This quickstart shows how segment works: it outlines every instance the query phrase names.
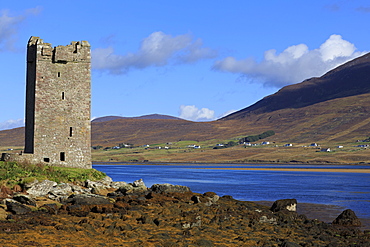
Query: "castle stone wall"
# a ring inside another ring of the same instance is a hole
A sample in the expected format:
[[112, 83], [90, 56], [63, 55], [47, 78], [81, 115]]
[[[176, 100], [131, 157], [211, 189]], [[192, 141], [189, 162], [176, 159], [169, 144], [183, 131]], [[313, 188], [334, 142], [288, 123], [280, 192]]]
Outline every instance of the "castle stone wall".
[[69, 45], [53, 47], [38, 37], [31, 37], [28, 43], [27, 56], [26, 114], [26, 127], [25, 148], [24, 152], [30, 162], [69, 167], [91, 168], [91, 127], [90, 122], [91, 92], [90, 88], [91, 80], [91, 67], [90, 46], [87, 41], [73, 42]]

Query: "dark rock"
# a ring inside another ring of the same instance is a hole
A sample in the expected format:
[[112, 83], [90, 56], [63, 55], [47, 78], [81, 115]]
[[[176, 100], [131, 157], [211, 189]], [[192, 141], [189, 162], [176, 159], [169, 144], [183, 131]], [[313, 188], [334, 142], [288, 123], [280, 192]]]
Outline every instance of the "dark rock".
[[297, 201], [296, 199], [283, 199], [275, 201], [270, 209], [273, 212], [286, 211], [290, 211], [294, 212], [296, 211]]
[[357, 226], [355, 227], [361, 226], [361, 222], [357, 217], [355, 213], [355, 212], [350, 209], [345, 209], [333, 222], [333, 224], [337, 225], [348, 226]]
[[107, 204], [111, 204], [111, 201], [107, 198], [103, 196], [91, 194], [80, 194], [78, 195], [71, 195], [66, 201], [66, 203], [70, 203], [74, 205], [90, 205]]
[[12, 213], [15, 214], [24, 214], [28, 213], [32, 211], [29, 207], [18, 202], [14, 200], [7, 199], [6, 202], [7, 210]]
[[20, 203], [23, 204], [34, 206], [36, 206], [36, 201], [34, 199], [27, 195], [19, 194], [14, 196], [13, 195], [13, 200], [15, 200]]
[[108, 197], [113, 198], [125, 196], [124, 195], [120, 190], [116, 190], [118, 191], [111, 192], [107, 194]]
[[287, 224], [291, 224], [297, 220], [298, 216], [299, 215], [295, 212], [293, 212], [286, 210], [282, 210], [280, 211], [275, 213], [276, 216], [278, 220], [278, 222]]
[[178, 193], [191, 192], [190, 188], [186, 186], [176, 185], [169, 184], [165, 183], [166, 184], [155, 184], [151, 186], [150, 190], [157, 193], [172, 193], [170, 192]]
[[196, 195], [195, 195], [191, 197], [191, 200], [195, 203], [201, 203], [200, 197]]

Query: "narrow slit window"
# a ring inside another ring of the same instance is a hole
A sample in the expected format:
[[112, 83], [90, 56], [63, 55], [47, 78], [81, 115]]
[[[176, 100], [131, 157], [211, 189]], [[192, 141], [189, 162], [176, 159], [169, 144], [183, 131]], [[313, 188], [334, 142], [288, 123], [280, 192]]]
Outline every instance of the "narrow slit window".
[[70, 127], [69, 132], [69, 136], [72, 137], [73, 133], [73, 129], [74, 128]]
[[65, 152], [60, 152], [60, 161], [65, 161]]
[[59, 78], [61, 76], [61, 72], [58, 72], [57, 75]]
[[63, 101], [65, 98], [65, 92], [62, 92], [62, 93], [61, 97]]

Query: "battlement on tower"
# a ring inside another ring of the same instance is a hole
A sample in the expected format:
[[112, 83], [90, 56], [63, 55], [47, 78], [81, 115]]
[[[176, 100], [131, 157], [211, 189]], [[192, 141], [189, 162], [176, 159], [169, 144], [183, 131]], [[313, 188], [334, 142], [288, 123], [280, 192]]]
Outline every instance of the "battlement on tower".
[[53, 63], [83, 62], [88, 62], [89, 64], [91, 59], [90, 52], [90, 44], [86, 41], [77, 41], [79, 42], [74, 41], [69, 45], [52, 47], [51, 43], [44, 43], [41, 38], [32, 36], [28, 43], [28, 49], [27, 62], [33, 62], [37, 60], [49, 60]]

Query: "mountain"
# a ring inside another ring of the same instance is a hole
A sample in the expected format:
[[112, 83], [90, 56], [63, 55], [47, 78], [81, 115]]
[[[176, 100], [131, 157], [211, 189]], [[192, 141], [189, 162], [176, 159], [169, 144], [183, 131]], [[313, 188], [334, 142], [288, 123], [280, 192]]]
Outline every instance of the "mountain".
[[175, 119], [179, 120], [182, 118], [179, 118], [167, 115], [155, 114], [148, 114], [150, 115], [146, 115], [135, 117], [130, 117], [112, 116], [106, 116], [93, 119], [92, 122], [96, 123], [97, 122], [104, 122], [119, 119]]
[[370, 78], [369, 74], [370, 70], [370, 52], [358, 58], [344, 64], [328, 72], [321, 77], [308, 79], [300, 83], [284, 87], [274, 94], [266, 97], [250, 106], [227, 116], [222, 119], [226, 120], [244, 118], [253, 114], [260, 114], [288, 108], [300, 108], [329, 100], [363, 94], [370, 93]]
[[[250, 135], [256, 135], [268, 130], [273, 130], [276, 134], [269, 139], [276, 142], [308, 143], [313, 142], [352, 142], [358, 139], [363, 139], [370, 136], [370, 53], [346, 63], [328, 72], [321, 77], [308, 79], [300, 83], [284, 87], [274, 94], [266, 97], [254, 104], [219, 120], [210, 122], [194, 122], [163, 115], [156, 114], [132, 118], [127, 118], [111, 116], [95, 119], [92, 123], [92, 145], [112, 146], [120, 143], [127, 142], [137, 145], [173, 142], [181, 140], [201, 141], [210, 140], [221, 140]], [[10, 130], [0, 131], [0, 146], [23, 146], [24, 127]]]

